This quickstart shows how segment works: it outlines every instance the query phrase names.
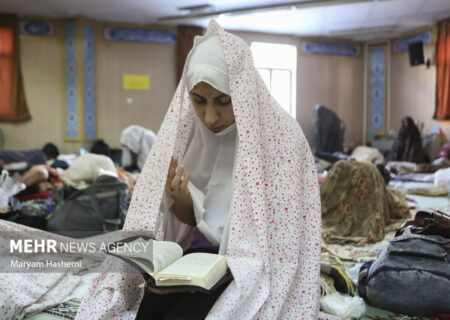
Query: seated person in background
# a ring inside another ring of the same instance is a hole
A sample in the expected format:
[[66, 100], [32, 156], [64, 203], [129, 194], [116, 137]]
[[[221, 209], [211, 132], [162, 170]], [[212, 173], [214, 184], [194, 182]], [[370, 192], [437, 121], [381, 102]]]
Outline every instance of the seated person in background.
[[60, 153], [58, 148], [55, 144], [51, 143], [46, 143], [42, 149], [47, 158], [47, 160], [56, 160]]
[[103, 139], [95, 140], [91, 148], [90, 152], [94, 154], [98, 154], [108, 156], [106, 157], [111, 157], [111, 150], [109, 146]]
[[55, 144], [51, 143], [47, 143], [42, 149], [42, 150], [45, 154], [47, 158], [47, 164], [48, 164], [53, 168], [59, 168], [64, 169], [64, 170], [68, 168], [68, 164], [66, 161], [58, 159], [60, 155], [58, 147]]
[[142, 170], [143, 166], [152, 147], [156, 139], [156, 134], [152, 131], [143, 127], [136, 125], [131, 125], [123, 130], [121, 134], [120, 141], [122, 148], [122, 166], [128, 171]]
[[423, 150], [421, 133], [418, 128], [415, 124], [412, 118], [407, 116], [402, 119], [401, 123], [401, 127], [399, 131], [398, 135], [387, 157], [387, 161], [403, 161], [416, 163], [420, 163], [429, 162], [429, 160], [427, 161], [425, 154]]
[[409, 211], [405, 196], [386, 186], [382, 175], [377, 167], [371, 163], [345, 160], [341, 160], [333, 165], [320, 186], [322, 209], [322, 228], [324, 240], [329, 243], [349, 244], [347, 243], [360, 244], [373, 243], [383, 240], [385, 233], [385, 226], [401, 219], [410, 218]]
[[107, 272], [113, 258], [105, 260], [102, 273], [92, 284], [80, 307], [76, 320], [115, 319], [135, 319], [151, 319], [317, 319], [319, 315], [320, 203], [317, 179], [312, 153], [297, 121], [287, 114], [270, 94], [254, 65], [249, 46], [241, 39], [224, 31], [212, 21], [205, 36], [196, 37], [194, 46], [187, 59], [182, 79], [158, 134], [158, 138], [137, 183], [124, 230], [147, 230], [161, 240], [176, 241], [186, 249], [192, 248], [198, 239], [208, 243], [226, 257], [233, 279], [212, 295], [203, 295], [185, 292], [162, 295], [154, 291], [137, 289], [143, 280], [142, 276], [126, 272]]
[[343, 152], [345, 126], [342, 120], [338, 117], [336, 113], [322, 105], [318, 104], [314, 109], [315, 127], [314, 132], [315, 144], [315, 154], [320, 157], [320, 153], [329, 154]]

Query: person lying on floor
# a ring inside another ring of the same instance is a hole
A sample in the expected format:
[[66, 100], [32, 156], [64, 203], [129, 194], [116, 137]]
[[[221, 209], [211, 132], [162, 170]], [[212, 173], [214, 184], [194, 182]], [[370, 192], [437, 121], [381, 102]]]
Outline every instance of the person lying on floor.
[[56, 186], [60, 186], [61, 182], [58, 177], [58, 174], [56, 170], [47, 165], [35, 165], [27, 171], [23, 173], [20, 179], [20, 182], [25, 183], [26, 188], [15, 196], [20, 200], [28, 199], [35, 197], [40, 198], [38, 197], [46, 198], [54, 192]]
[[249, 47], [242, 39], [224, 31], [212, 20], [205, 36], [195, 38], [195, 44], [187, 59], [182, 78], [136, 186], [124, 230], [149, 231], [159, 240], [176, 241], [186, 249], [208, 248], [226, 256], [233, 279], [212, 295], [204, 295], [182, 292], [161, 295], [157, 292], [138, 288], [143, 281], [142, 275], [130, 272], [124, 265], [121, 273], [107, 271], [120, 261], [108, 257], [102, 268], [103, 273], [94, 281], [82, 302], [76, 319], [136, 319], [164, 319], [317, 319], [319, 314], [319, 268], [321, 240], [320, 228], [321, 224], [319, 191], [312, 153], [297, 121], [284, 111], [270, 94], [254, 65]]

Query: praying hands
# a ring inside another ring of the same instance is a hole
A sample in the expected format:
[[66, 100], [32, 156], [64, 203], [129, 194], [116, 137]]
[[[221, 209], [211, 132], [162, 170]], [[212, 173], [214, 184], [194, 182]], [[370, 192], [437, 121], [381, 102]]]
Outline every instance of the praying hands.
[[196, 225], [192, 199], [188, 188], [189, 172], [184, 173], [184, 168], [182, 164], [177, 170], [178, 164], [178, 159], [172, 157], [170, 165], [166, 182], [165, 189], [172, 197], [174, 201], [173, 208], [173, 212], [178, 219], [182, 222], [189, 225], [194, 226]]

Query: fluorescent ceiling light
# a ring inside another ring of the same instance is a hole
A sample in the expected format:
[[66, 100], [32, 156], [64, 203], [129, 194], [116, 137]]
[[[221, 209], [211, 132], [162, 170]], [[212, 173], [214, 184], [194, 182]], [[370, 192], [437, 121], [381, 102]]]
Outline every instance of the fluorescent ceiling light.
[[206, 13], [213, 13], [215, 12], [215, 8], [212, 5], [206, 4], [202, 5], [190, 6], [176, 8], [180, 11], [185, 12], [187, 13], [185, 14], [193, 15], [191, 14]]
[[351, 29], [330, 31], [328, 34], [331, 36], [343, 36], [362, 35], [376, 34], [383, 33], [391, 33], [395, 31], [395, 26], [384, 26], [386, 27], [365, 28]]
[[295, 8], [299, 9], [304, 8], [309, 8], [338, 5], [347, 4], [351, 4], [371, 2], [392, 1], [396, 0], [305, 0], [303, 1], [289, 2], [247, 7], [213, 11], [214, 12], [192, 12], [186, 15], [171, 16], [158, 18], [158, 21], [163, 22], [176, 22], [198, 18], [214, 17], [223, 14], [237, 15], [238, 14], [247, 14], [252, 12], [256, 12], [274, 10], [291, 8]]

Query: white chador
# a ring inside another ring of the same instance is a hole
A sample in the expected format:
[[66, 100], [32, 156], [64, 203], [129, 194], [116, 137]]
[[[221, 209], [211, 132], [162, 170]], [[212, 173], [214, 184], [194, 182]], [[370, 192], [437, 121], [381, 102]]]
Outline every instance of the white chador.
[[[207, 315], [207, 320], [294, 319], [312, 320], [319, 318], [319, 273], [321, 242], [321, 215], [319, 187], [314, 161], [307, 141], [297, 121], [287, 114], [269, 92], [254, 65], [249, 47], [242, 39], [224, 31], [212, 20], [204, 37], [196, 37], [193, 50], [188, 58], [183, 75], [135, 188], [124, 228], [130, 230], [149, 231], [158, 239], [173, 240], [188, 247], [194, 229], [179, 222], [170, 211], [170, 199], [164, 190], [172, 156], [180, 159], [190, 173], [189, 189], [193, 198], [198, 229], [214, 244], [220, 244], [220, 252], [224, 253], [234, 279], [223, 292]], [[117, 261], [107, 257], [102, 267], [102, 273], [91, 286], [80, 307], [76, 320], [116, 319], [127, 320], [135, 319], [144, 291], [137, 288], [143, 280], [142, 275], [129, 272], [132, 268], [122, 263], [123, 272], [108, 272]], [[217, 135], [211, 134], [200, 122], [190, 102], [189, 92], [198, 81], [204, 81], [231, 97], [236, 124]], [[210, 49], [208, 55], [195, 60], [197, 48], [219, 42], [222, 50]]]

